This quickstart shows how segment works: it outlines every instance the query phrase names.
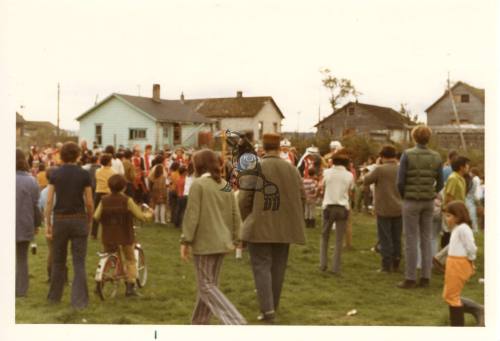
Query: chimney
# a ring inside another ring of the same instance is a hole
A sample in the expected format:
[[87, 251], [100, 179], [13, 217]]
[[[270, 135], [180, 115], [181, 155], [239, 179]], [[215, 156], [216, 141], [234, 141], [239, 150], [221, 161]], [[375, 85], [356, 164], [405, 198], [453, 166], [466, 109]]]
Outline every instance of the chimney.
[[237, 91], [237, 93], [236, 97], [238, 98], [242, 98], [243, 96], [243, 95], [242, 91]]
[[153, 96], [152, 98], [154, 102], [160, 103], [160, 84], [153, 84]]
[[181, 92], [180, 99], [181, 103], [184, 104], [184, 100], [185, 98], [183, 92]]

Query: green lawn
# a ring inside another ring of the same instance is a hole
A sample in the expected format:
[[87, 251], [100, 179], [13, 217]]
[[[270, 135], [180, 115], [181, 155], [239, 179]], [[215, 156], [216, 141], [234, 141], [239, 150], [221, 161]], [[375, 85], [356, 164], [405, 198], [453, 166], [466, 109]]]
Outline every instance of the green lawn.
[[[444, 326], [448, 324], [448, 309], [441, 297], [444, 276], [433, 274], [430, 289], [401, 290], [395, 286], [403, 277], [402, 273], [384, 274], [375, 272], [380, 263], [379, 255], [370, 251], [376, 240], [375, 218], [364, 214], [355, 214], [353, 222], [353, 238], [354, 250], [343, 252], [343, 276], [339, 278], [319, 272], [318, 267], [319, 251], [320, 219], [315, 229], [307, 229], [307, 246], [291, 246], [289, 262], [279, 311], [275, 323], [285, 325], [381, 325]], [[98, 241], [89, 241], [87, 268], [90, 297], [89, 307], [82, 311], [74, 311], [69, 304], [70, 287], [66, 287], [62, 304], [49, 306], [46, 301], [48, 287], [45, 268], [46, 244], [42, 234], [37, 235], [38, 253], [30, 256], [30, 289], [26, 298], [16, 299], [16, 323], [75, 323], [104, 324], [189, 324], [196, 294], [193, 264], [184, 264], [179, 257], [179, 231], [171, 226], [147, 225], [138, 230], [138, 238], [145, 250], [149, 273], [148, 284], [140, 291], [144, 296], [139, 298], [125, 298], [123, 289], [115, 299], [103, 302], [93, 293], [94, 285], [93, 277], [98, 258], [96, 254], [100, 247]], [[242, 260], [236, 260], [233, 255], [227, 255], [221, 274], [221, 289], [251, 324], [257, 324], [258, 307], [248, 255], [245, 251]], [[477, 279], [483, 277], [483, 237], [482, 233], [475, 238], [479, 248], [476, 273], [466, 285], [463, 295], [483, 303], [484, 287]], [[470, 316], [466, 316], [466, 325], [473, 325], [475, 320]], [[358, 313], [354, 317], [345, 314], [355, 308]], [[212, 324], [219, 323], [214, 317]]]

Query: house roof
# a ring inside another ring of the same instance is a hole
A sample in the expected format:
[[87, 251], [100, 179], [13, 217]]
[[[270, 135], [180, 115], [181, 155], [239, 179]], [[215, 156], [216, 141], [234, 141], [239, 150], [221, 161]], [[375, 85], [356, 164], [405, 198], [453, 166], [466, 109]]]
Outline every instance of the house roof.
[[214, 118], [218, 118], [227, 117], [231, 118], [248, 117], [252, 117], [256, 116], [267, 102], [270, 102], [276, 109], [281, 117], [281, 119], [285, 117], [271, 96], [263, 96], [261, 97], [240, 97], [218, 98], [192, 99], [183, 101], [184, 103], [191, 107], [196, 111], [207, 117]]
[[25, 123], [26, 121], [23, 117], [22, 115], [17, 112], [16, 113], [16, 124], [19, 123]]
[[387, 127], [396, 128], [403, 127], [409, 125], [415, 125], [416, 123], [411, 120], [407, 117], [392, 109], [393, 108], [371, 105], [358, 102], [349, 102], [343, 106], [335, 111], [330, 115], [326, 117], [315, 125], [316, 128], [322, 123], [337, 114], [343, 111], [344, 109], [352, 104], [362, 108], [379, 119], [386, 122]]
[[[461, 85], [468, 89], [470, 93], [477, 97], [484, 105], [485, 101], [485, 91], [484, 89], [476, 88], [464, 82], [460, 81], [458, 81], [451, 89], [452, 93], [453, 92], [455, 88]], [[430, 110], [446, 96], [448, 96], [448, 90], [445, 90], [444, 94], [441, 96], [432, 104], [425, 110], [426, 113]]]
[[162, 122], [175, 122], [198, 123], [211, 123], [211, 120], [193, 110], [192, 107], [183, 104], [178, 100], [165, 100], [161, 99], [158, 103], [150, 97], [132, 96], [128, 95], [113, 93], [102, 101], [79, 116], [76, 120], [80, 120], [85, 116], [89, 114], [99, 107], [113, 98], [120, 100], [131, 106], [135, 109], [147, 115], [153, 119]]
[[56, 125], [48, 121], [24, 121], [26, 129], [35, 129], [42, 128], [57, 129]]

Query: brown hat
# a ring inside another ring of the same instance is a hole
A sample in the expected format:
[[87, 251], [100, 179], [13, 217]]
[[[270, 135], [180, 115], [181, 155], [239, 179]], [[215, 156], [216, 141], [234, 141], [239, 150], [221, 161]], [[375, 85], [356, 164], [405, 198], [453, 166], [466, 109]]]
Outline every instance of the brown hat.
[[349, 153], [346, 149], [347, 148], [340, 148], [342, 149], [337, 149], [337, 151], [332, 155], [332, 159], [348, 159], [350, 158]]
[[281, 137], [279, 134], [273, 133], [265, 133], [267, 134], [263, 134], [263, 140], [262, 138], [263, 144], [263, 148], [266, 150], [276, 150], [280, 148], [280, 143]]

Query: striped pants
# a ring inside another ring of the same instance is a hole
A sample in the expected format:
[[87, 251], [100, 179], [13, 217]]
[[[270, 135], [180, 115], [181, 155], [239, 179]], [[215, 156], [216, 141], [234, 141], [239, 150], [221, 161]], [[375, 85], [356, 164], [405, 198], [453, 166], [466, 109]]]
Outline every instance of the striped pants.
[[233, 305], [218, 288], [220, 269], [222, 265], [224, 254], [215, 254], [211, 255], [193, 255], [196, 272], [198, 289], [197, 301], [192, 316], [192, 325], [204, 324], [208, 324], [211, 314], [215, 315], [224, 325], [241, 325], [247, 323], [243, 316], [237, 310]]

